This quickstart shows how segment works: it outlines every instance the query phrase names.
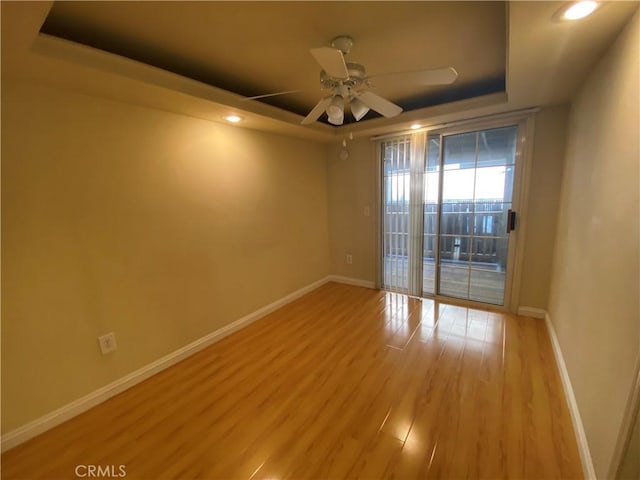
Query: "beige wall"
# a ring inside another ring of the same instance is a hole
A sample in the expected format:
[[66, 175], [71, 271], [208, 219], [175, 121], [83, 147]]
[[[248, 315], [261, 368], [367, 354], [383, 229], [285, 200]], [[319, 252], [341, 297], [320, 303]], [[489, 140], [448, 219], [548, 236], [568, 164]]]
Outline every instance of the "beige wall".
[[[328, 155], [328, 184], [331, 263], [331, 273], [370, 282], [376, 282], [376, 251], [375, 224], [376, 200], [375, 196], [377, 163], [375, 142], [364, 138], [348, 142], [349, 157], [346, 161], [339, 158], [341, 143], [330, 145]], [[346, 254], [353, 255], [353, 265], [346, 264]], [[369, 207], [369, 216], [365, 216], [365, 207]]]
[[579, 91], [571, 109], [553, 270], [549, 313], [558, 337], [585, 429], [596, 472], [600, 479], [607, 476], [631, 385], [635, 363], [640, 353], [639, 204], [640, 155], [639, 40], [639, 18], [637, 14], [590, 74]]
[[557, 220], [557, 214], [564, 160], [568, 111], [568, 106], [546, 107], [536, 114], [533, 153], [529, 166], [529, 190], [526, 219], [526, 237], [522, 240], [523, 256], [519, 305], [538, 308], [546, 310], [548, 305], [549, 289], [554, 240]]
[[[287, 294], [329, 274], [326, 146], [42, 87], [2, 85], [2, 430], [7, 432], [131, 372]], [[103, 357], [98, 349], [97, 336], [112, 331], [116, 333], [119, 350]]]

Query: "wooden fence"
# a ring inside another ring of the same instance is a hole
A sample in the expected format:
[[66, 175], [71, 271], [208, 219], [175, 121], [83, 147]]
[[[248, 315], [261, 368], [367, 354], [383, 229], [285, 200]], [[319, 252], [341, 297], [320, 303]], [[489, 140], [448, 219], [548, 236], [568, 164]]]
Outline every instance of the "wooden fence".
[[[506, 265], [508, 235], [506, 231], [507, 211], [511, 204], [498, 201], [486, 201], [474, 202], [470, 200], [459, 200], [442, 204], [441, 226], [440, 255], [441, 261], [456, 261], [467, 262], [471, 259], [473, 263], [500, 265]], [[385, 224], [385, 255], [398, 256], [408, 256], [408, 232], [409, 224], [408, 205], [405, 201], [385, 204], [384, 220]], [[424, 240], [423, 255], [426, 259], [435, 257], [438, 208], [438, 204], [424, 204]]]

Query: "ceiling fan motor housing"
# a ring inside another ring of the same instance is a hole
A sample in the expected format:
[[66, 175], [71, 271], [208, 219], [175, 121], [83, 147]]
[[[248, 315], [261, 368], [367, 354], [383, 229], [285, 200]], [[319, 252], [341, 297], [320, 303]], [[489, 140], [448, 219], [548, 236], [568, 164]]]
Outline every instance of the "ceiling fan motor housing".
[[366, 85], [366, 71], [364, 65], [353, 63], [346, 63], [348, 74], [348, 78], [344, 79], [339, 79], [331, 76], [326, 73], [325, 70], [321, 70], [320, 75], [320, 81], [323, 89], [333, 89], [343, 85], [356, 90], [359, 86]]
[[342, 35], [334, 38], [331, 43], [331, 46], [341, 51], [345, 55], [349, 53], [354, 42], [352, 37], [346, 35]]

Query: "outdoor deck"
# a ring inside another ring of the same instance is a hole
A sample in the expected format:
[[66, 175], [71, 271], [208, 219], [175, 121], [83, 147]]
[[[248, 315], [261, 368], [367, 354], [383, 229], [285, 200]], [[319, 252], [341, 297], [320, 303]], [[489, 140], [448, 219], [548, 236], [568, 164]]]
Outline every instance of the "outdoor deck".
[[[471, 269], [468, 261], [447, 261], [442, 264], [440, 279], [440, 295], [483, 302], [498, 305], [504, 304], [503, 294], [505, 282], [505, 272], [498, 269], [498, 264], [471, 264]], [[384, 285], [393, 289], [404, 290], [408, 289], [408, 257], [386, 255], [385, 259], [384, 272]], [[435, 265], [433, 261], [426, 260], [423, 264], [423, 290], [427, 295], [436, 293], [435, 284]]]

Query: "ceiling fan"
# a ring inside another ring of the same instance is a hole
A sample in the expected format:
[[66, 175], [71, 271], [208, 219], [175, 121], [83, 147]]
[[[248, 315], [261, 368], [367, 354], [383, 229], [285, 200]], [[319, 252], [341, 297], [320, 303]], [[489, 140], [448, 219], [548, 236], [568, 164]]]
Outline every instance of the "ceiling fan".
[[[354, 42], [350, 36], [338, 36], [332, 40], [330, 47], [311, 48], [310, 53], [321, 67], [320, 78], [321, 87], [330, 94], [322, 98], [302, 121], [301, 124], [306, 125], [315, 122], [326, 111], [329, 123], [341, 126], [344, 122], [345, 106], [349, 105], [351, 113], [356, 121], [360, 120], [371, 110], [389, 118], [399, 115], [403, 109], [399, 106], [369, 90], [371, 86], [370, 79], [385, 76], [403, 74], [411, 74], [418, 75], [420, 83], [426, 85], [445, 85], [453, 83], [459, 74], [453, 67], [402, 72], [385, 73], [368, 76], [363, 65], [345, 61], [345, 55], [349, 53]], [[250, 100], [300, 92], [298, 90], [248, 97], [246, 100]]]

